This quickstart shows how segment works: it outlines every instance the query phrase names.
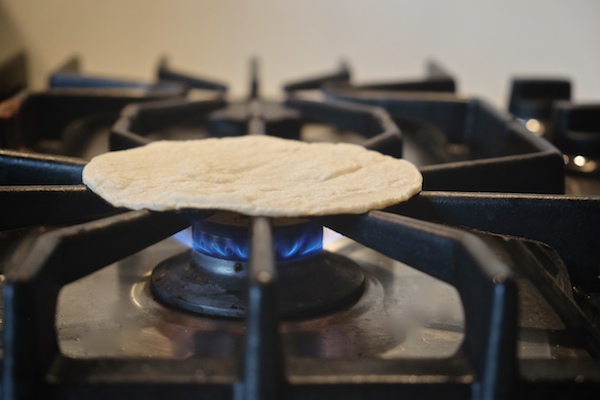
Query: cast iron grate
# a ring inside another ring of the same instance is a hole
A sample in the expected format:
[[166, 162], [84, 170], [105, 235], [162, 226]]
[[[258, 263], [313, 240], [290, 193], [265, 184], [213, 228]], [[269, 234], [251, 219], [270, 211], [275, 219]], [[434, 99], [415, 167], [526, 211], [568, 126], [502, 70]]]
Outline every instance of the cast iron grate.
[[[336, 216], [318, 219], [323, 224], [390, 257], [410, 265], [457, 287], [465, 311], [466, 329], [463, 347], [452, 357], [441, 360], [348, 360], [287, 359], [281, 350], [275, 311], [277, 284], [270, 220], [254, 217], [251, 226], [251, 270], [249, 274], [246, 349], [238, 363], [240, 374], [229, 374], [234, 360], [208, 360], [70, 359], [59, 352], [56, 328], [56, 307], [59, 288], [187, 227], [199, 214], [115, 210], [80, 184], [80, 172], [85, 162], [67, 158], [3, 151], [0, 199], [3, 205], [2, 230], [89, 217], [96, 220], [52, 230], [33, 228], [5, 263], [4, 301], [4, 345], [2, 389], [6, 399], [34, 397], [57, 398], [80, 396], [88, 398], [165, 396], [251, 399], [268, 398], [370, 397], [395, 398], [402, 396], [438, 397], [441, 391], [449, 398], [504, 398], [569, 394], [584, 396], [600, 382], [600, 369], [597, 360], [569, 360], [570, 371], [582, 375], [584, 384], [569, 380], [563, 369], [567, 364], [542, 361], [516, 362], [517, 294], [513, 271], [473, 233], [440, 224], [458, 225], [546, 242], [555, 247], [570, 268], [569, 272], [577, 282], [597, 284], [597, 255], [588, 249], [599, 248], [597, 236], [591, 232], [600, 220], [600, 201], [595, 198], [501, 194], [438, 193], [423, 192], [408, 203], [390, 209], [357, 216]], [[583, 326], [591, 347], [598, 346], [597, 326], [591, 321], [586, 322], [574, 302], [567, 311]], [[265, 134], [265, 122], [257, 112], [247, 125], [249, 134]], [[575, 239], [564, 243], [565, 233], [549, 230], [549, 216], [569, 215], [556, 223]], [[518, 369], [526, 366], [539, 374], [540, 380], [523, 380]], [[293, 378], [298, 370], [314, 371], [315, 377]], [[532, 216], [545, 222], [537, 227], [522, 222]], [[41, 208], [25, 210], [26, 201]], [[312, 107], [312, 103], [296, 103], [299, 108]], [[312, 117], [327, 107], [319, 105]], [[31, 214], [25, 224], [22, 219], [27, 211]], [[559, 285], [550, 279], [549, 289]], [[547, 377], [556, 378], [548, 386]], [[348, 112], [344, 105], [338, 113]], [[102, 219], [106, 213], [118, 213]], [[409, 241], [412, 246], [398, 246]]]
[[[549, 143], [533, 135], [519, 122], [493, 108], [481, 100], [463, 99], [451, 94], [410, 91], [399, 86], [355, 86], [344, 83], [329, 83], [323, 87], [326, 95], [331, 99], [380, 107], [386, 110], [406, 135], [414, 130], [413, 141], [434, 143], [442, 140], [447, 147], [463, 154], [464, 159], [450, 160], [445, 163], [422, 166], [426, 190], [439, 190], [535, 193], [564, 193], [564, 168], [562, 154]], [[437, 135], [425, 135], [422, 126], [429, 126], [430, 130], [438, 131]]]

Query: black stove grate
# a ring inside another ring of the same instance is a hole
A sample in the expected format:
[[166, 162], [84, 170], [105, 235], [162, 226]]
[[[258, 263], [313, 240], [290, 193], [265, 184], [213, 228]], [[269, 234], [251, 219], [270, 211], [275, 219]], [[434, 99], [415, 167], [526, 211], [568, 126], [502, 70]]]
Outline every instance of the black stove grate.
[[[593, 235], [600, 209], [600, 199], [556, 196], [424, 192], [405, 204], [359, 216], [337, 216], [314, 219], [354, 240], [453, 285], [458, 290], [465, 313], [465, 337], [459, 352], [446, 359], [391, 360], [368, 358], [333, 360], [286, 357], [281, 347], [276, 314], [277, 280], [270, 220], [263, 218], [252, 218], [250, 264], [245, 349], [240, 360], [194, 358], [185, 360], [109, 359], [72, 359], [60, 353], [56, 327], [57, 298], [62, 287], [183, 229], [206, 213], [158, 213], [146, 211], [125, 212], [111, 207], [81, 185], [82, 160], [2, 150], [0, 157], [0, 200], [3, 212], [0, 229], [5, 230], [76, 221], [76, 225], [39, 227], [26, 230], [17, 247], [4, 260], [4, 344], [2, 386], [4, 398], [146, 398], [150, 397], [263, 399], [276, 398], [362, 398], [435, 397], [488, 399], [590, 397], [600, 381], [600, 366], [596, 358], [557, 360], [517, 360], [516, 346], [518, 322], [518, 280], [538, 276], [540, 286], [557, 312], [595, 358], [599, 355], [598, 312], [590, 301], [590, 312], [584, 315], [572, 295], [569, 277], [583, 290], [598, 291], [597, 237]], [[422, 167], [426, 182], [437, 188], [457, 186], [464, 190], [560, 191], [563, 172], [557, 166], [558, 151], [541, 140], [532, 139], [508, 119], [477, 102], [390, 95], [381, 105], [402, 122], [397, 109], [430, 115], [435, 105], [441, 105], [441, 112], [431, 114], [435, 125], [457, 120], [461, 128], [449, 133], [455, 142], [489, 134], [490, 142], [506, 150], [525, 149], [527, 154], [491, 154], [499, 157]], [[286, 105], [299, 110], [305, 119], [334, 123], [356, 117], [365, 128], [358, 128], [363, 134], [386, 140], [379, 150], [405, 146], [396, 128], [381, 108], [315, 103], [291, 97]], [[142, 135], [155, 123], [168, 125], [171, 110], [180, 116], [200, 110], [206, 114], [223, 104], [221, 99], [204, 102], [173, 101], [129, 107], [113, 130], [113, 146], [125, 148], [148, 142]], [[264, 134], [268, 123], [261, 114], [260, 100], [255, 97], [249, 104], [253, 114], [246, 127], [248, 134]], [[518, 261], [534, 252], [547, 262], [528, 269]], [[494, 242], [510, 242], [521, 250], [510, 255]], [[460, 171], [475, 181], [465, 190], [456, 171]], [[497, 179], [486, 183], [475, 175], [489, 172]], [[534, 240], [544, 241], [554, 247], [567, 267], [552, 249]], [[490, 231], [503, 236], [486, 234], [472, 229]], [[528, 179], [535, 184], [526, 188], [523, 183]], [[535, 217], [540, 225], [527, 223]], [[530, 166], [534, 172], [521, 171]]]
[[[17, 395], [51, 393], [62, 396], [77, 394], [84, 382], [101, 386], [98, 395], [114, 389], [123, 394], [133, 389], [138, 394], [146, 393], [148, 386], [171, 391], [172, 395], [184, 397], [193, 390], [198, 394], [213, 394], [227, 399], [234, 391], [244, 398], [275, 398], [283, 395], [293, 397], [302, 393], [326, 393], [333, 396], [343, 395], [351, 387], [358, 397], [369, 393], [378, 395], [427, 392], [423, 385], [443, 386], [449, 396], [461, 396], [472, 384], [480, 391], [474, 398], [509, 398], [518, 384], [533, 385], [516, 379], [515, 339], [516, 331], [516, 290], [512, 272], [475, 234], [386, 212], [374, 212], [360, 216], [340, 216], [321, 219], [326, 225], [395, 259], [404, 262], [454, 285], [460, 293], [466, 316], [466, 336], [461, 350], [449, 360], [435, 361], [444, 377], [433, 382], [429, 368], [434, 361], [402, 362], [381, 361], [375, 369], [390, 378], [370, 383], [372, 374], [361, 366], [363, 359], [351, 361], [344, 369], [352, 371], [352, 385], [344, 375], [333, 382], [304, 384], [286, 381], [276, 331], [276, 280], [268, 220], [260, 219], [253, 222], [251, 267], [249, 293], [246, 352], [241, 364], [244, 373], [237, 378], [219, 376], [220, 363], [229, 361], [212, 360], [209, 366], [203, 364], [207, 360], [149, 362], [145, 360], [71, 360], [59, 354], [54, 317], [58, 292], [62, 286], [126, 256], [187, 226], [190, 219], [184, 215], [143, 211], [127, 213], [83, 224], [34, 235], [23, 241], [6, 267], [4, 326], [4, 387], [7, 399]], [[285, 360], [291, 373], [307, 362], [313, 372], [326, 375], [336, 362], [325, 362], [318, 366], [307, 360]], [[184, 384], [168, 383], [156, 376], [167, 368]], [[194, 373], [199, 366], [216, 374], [199, 378]], [[118, 376], [108, 371], [108, 367], [121, 372]], [[593, 376], [593, 368], [585, 376]]]
[[[127, 213], [38, 235], [22, 243], [5, 269], [4, 384], [6, 399], [49, 392], [43, 385], [58, 386], [60, 391], [69, 390], [72, 370], [60, 368], [75, 361], [64, 361], [58, 350], [55, 322], [57, 296], [61, 287], [96, 270], [186, 227], [190, 222], [182, 214], [142, 212]], [[366, 216], [348, 219], [332, 218], [328, 225], [393, 257], [416, 267], [456, 286], [462, 298], [466, 315], [466, 332], [464, 352], [473, 380], [479, 381], [481, 393], [493, 398], [505, 398], [510, 392], [515, 372], [516, 294], [511, 271], [472, 235], [454, 229], [380, 212], [373, 212]], [[276, 281], [271, 234], [268, 219], [255, 219], [252, 224], [252, 245], [245, 357], [242, 362], [244, 372], [236, 382], [243, 399], [276, 398], [286, 391], [293, 391], [295, 385], [284, 385], [281, 354], [277, 338], [276, 295]], [[141, 360], [113, 361], [118, 370], [129, 370], [131, 374], [122, 376], [121, 385], [146, 384], [152, 382], [152, 374], [139, 374], [146, 362]], [[94, 360], [84, 366], [82, 361], [76, 361], [85, 370], [98, 368], [103, 362]], [[193, 381], [183, 361], [174, 368]], [[57, 382], [48, 382], [46, 377], [50, 369]], [[398, 241], [411, 242], [413, 246], [397, 246]], [[376, 391], [383, 393], [389, 385], [383, 384]], [[132, 240], [133, 232], [145, 232]], [[448, 257], [431, 257], [432, 253]], [[87, 378], [99, 379], [95, 373]]]
[[[385, 109], [405, 133], [412, 131], [411, 126], [430, 125], [448, 146], [467, 155], [465, 160], [452, 160], [439, 164], [421, 166], [425, 190], [436, 190], [538, 193], [564, 193], [564, 167], [562, 155], [553, 145], [529, 133], [522, 124], [499, 112], [480, 100], [465, 100], [452, 95], [380, 90], [336, 84], [328, 84], [324, 91], [333, 99], [375, 106]], [[438, 138], [426, 135], [423, 129], [418, 129], [413, 139], [419, 142], [435, 143]]]

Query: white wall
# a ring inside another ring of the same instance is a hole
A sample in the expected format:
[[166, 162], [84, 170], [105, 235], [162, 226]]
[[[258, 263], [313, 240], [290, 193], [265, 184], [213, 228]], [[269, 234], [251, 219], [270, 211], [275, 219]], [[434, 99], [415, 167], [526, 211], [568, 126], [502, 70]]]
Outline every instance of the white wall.
[[600, 1], [520, 1], [516, 0], [474, 1], [387, 1], [249, 0], [245, 1], [77, 0], [0, 0], [0, 22], [9, 25], [13, 35], [31, 51], [33, 84], [41, 88], [48, 72], [72, 53], [83, 55], [85, 69], [91, 72], [138, 78], [151, 78], [159, 55], [169, 54], [174, 66], [230, 82], [236, 94], [245, 93], [248, 58], [255, 54], [261, 57], [265, 91], [276, 94], [282, 81], [333, 68], [341, 57], [349, 59], [358, 81], [418, 77], [427, 58], [434, 57], [444, 63], [459, 79], [459, 92], [487, 98], [500, 105], [505, 105], [510, 75], [536, 73], [570, 76], [575, 82], [575, 97], [579, 100], [600, 100]]

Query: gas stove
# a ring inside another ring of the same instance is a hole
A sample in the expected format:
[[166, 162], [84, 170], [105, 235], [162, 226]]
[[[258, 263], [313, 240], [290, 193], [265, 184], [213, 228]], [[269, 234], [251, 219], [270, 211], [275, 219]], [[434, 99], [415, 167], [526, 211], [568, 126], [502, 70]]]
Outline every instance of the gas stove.
[[[591, 398], [600, 387], [600, 244], [594, 228], [600, 225], [600, 179], [594, 173], [598, 107], [573, 105], [567, 81], [515, 80], [510, 107], [516, 118], [478, 100], [458, 97], [454, 77], [432, 62], [424, 79], [369, 85], [352, 84], [350, 68], [344, 64], [335, 72], [286, 84], [282, 101], [261, 97], [258, 64], [253, 61], [248, 99], [228, 100], [224, 83], [177, 72], [164, 59], [159, 65], [155, 84], [83, 75], [75, 58], [53, 73], [47, 91], [33, 92], [12, 88], [0, 105], [0, 233], [3, 304], [2, 390], [5, 398], [211, 398], [260, 399], [283, 398], [440, 398], [506, 399], [511, 398]], [[403, 204], [365, 214], [285, 220], [201, 211], [159, 212], [114, 209], [81, 184], [81, 169], [93, 155], [144, 145], [150, 141], [265, 134], [306, 141], [347, 141], [416, 163], [424, 177], [423, 192]], [[4, 69], [22, 68], [23, 63], [14, 61]]]

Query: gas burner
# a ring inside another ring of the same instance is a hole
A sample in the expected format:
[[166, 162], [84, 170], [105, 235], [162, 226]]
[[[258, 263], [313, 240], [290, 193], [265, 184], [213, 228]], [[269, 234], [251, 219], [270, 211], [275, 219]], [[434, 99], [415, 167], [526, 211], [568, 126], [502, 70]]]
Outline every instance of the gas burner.
[[[158, 300], [176, 308], [207, 315], [240, 318], [246, 315], [246, 291], [250, 242], [248, 225], [250, 219], [230, 213], [223, 213], [196, 223], [192, 226], [193, 249], [172, 257], [162, 262], [154, 269], [151, 279], [151, 292]], [[364, 276], [358, 264], [345, 257], [322, 250], [323, 227], [311, 221], [291, 219], [275, 219], [273, 231], [275, 256], [279, 279], [279, 315], [286, 318], [319, 314], [348, 305], [360, 296], [364, 288]]]

